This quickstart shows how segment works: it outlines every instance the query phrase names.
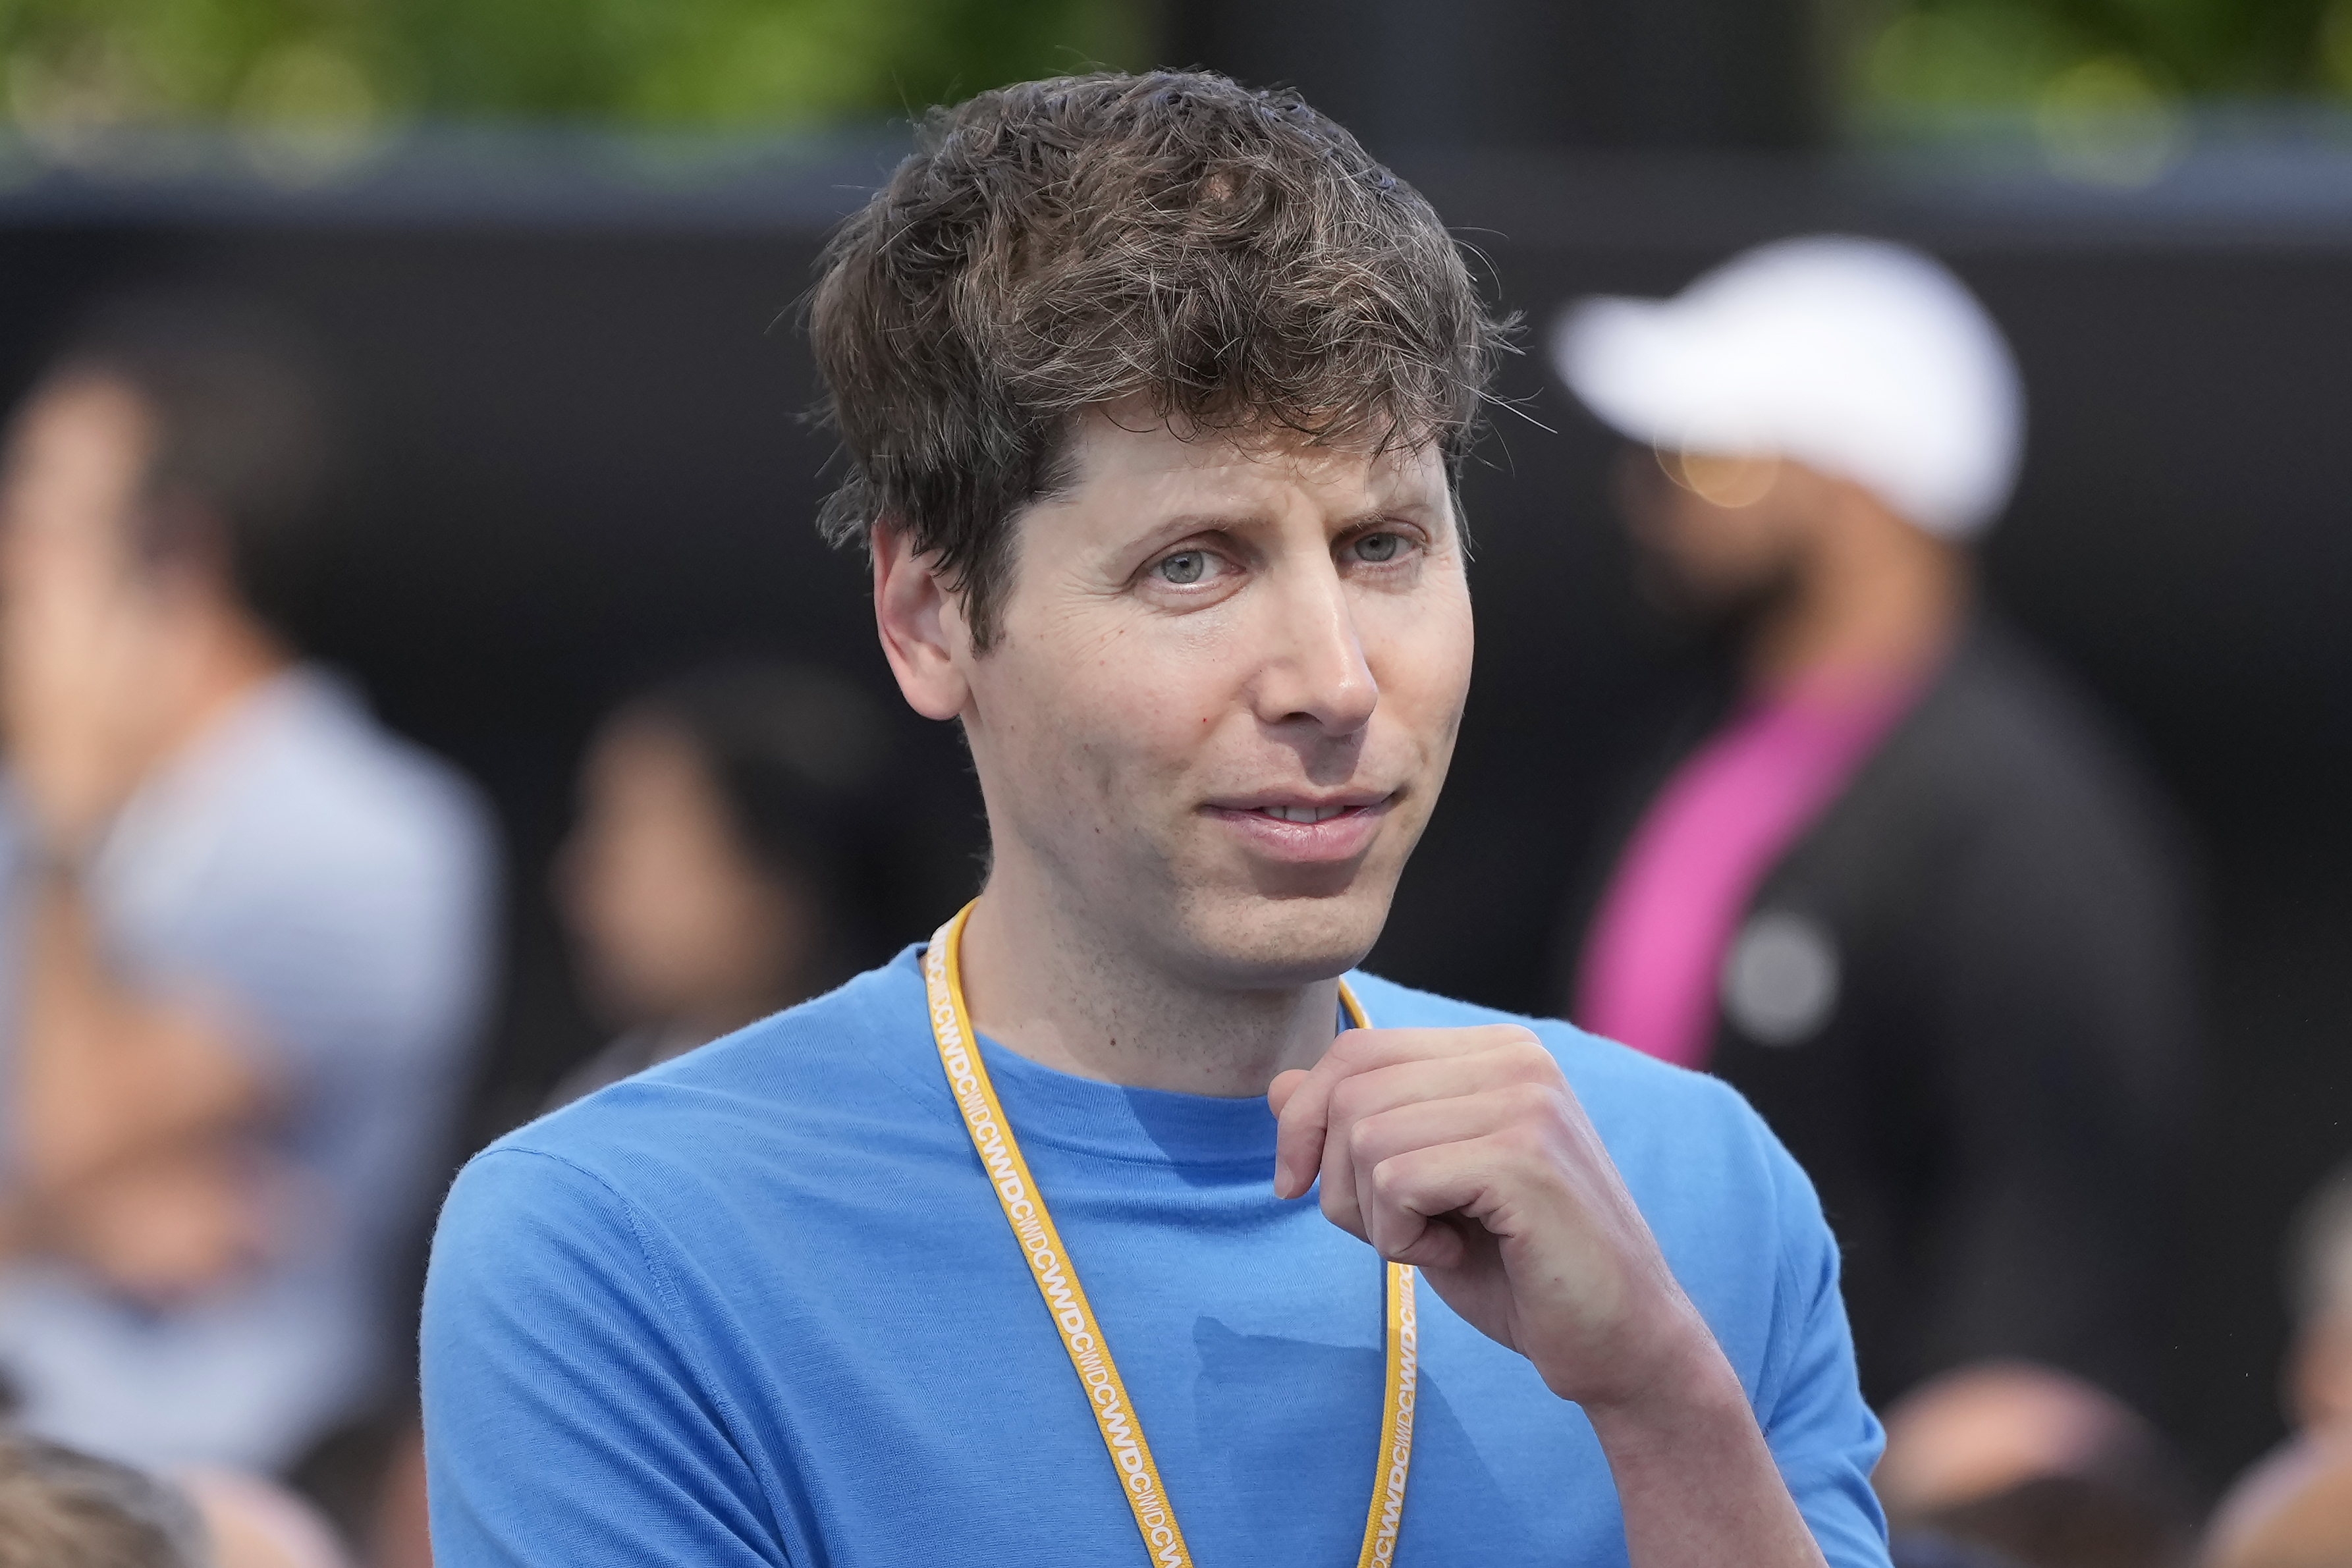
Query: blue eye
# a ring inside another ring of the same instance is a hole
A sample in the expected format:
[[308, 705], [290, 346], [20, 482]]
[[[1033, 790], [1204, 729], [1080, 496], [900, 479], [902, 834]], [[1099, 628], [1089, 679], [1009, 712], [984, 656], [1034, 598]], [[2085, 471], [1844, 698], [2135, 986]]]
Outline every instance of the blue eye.
[[1208, 563], [1206, 551], [1188, 550], [1176, 553], [1161, 560], [1155, 570], [1165, 580], [1177, 585], [1189, 585], [1199, 582], [1206, 573]]
[[1383, 532], [1365, 535], [1354, 541], [1354, 549], [1359, 559], [1370, 564], [1380, 564], [1393, 560], [1404, 547], [1403, 538], [1394, 533]]

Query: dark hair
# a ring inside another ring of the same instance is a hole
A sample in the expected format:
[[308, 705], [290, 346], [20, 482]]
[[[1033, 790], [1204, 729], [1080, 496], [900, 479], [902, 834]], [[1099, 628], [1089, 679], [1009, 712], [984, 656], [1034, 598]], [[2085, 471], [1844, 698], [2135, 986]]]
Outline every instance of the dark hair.
[[143, 485], [140, 540], [151, 555], [164, 556], [203, 542], [219, 548], [237, 594], [258, 617], [282, 632], [303, 604], [320, 561], [318, 512], [331, 465], [332, 423], [324, 380], [310, 346], [290, 324], [259, 302], [224, 295], [161, 291], [120, 297], [100, 305], [51, 364], [44, 386], [88, 378], [118, 384], [137, 397], [152, 423], [154, 442]]
[[200, 1568], [207, 1560], [201, 1521], [193, 1507], [177, 1491], [142, 1473], [22, 1433], [0, 1433], [0, 1568]]
[[1374, 448], [1435, 441], [1458, 467], [1508, 328], [1486, 309], [1459, 249], [1425, 201], [1293, 91], [1251, 91], [1212, 73], [1078, 76], [1007, 87], [925, 116], [917, 151], [826, 247], [809, 317], [827, 419], [845, 444], [850, 470], [822, 512], [819, 527], [835, 544], [863, 538], [875, 521], [908, 532], [963, 596], [976, 646], [989, 646], [1010, 568], [1011, 522], [1024, 507], [1070, 482], [1064, 459], [1074, 422], [1087, 410], [1139, 397], [1177, 433], [1286, 431], [1313, 442]]
[[624, 705], [613, 722], [656, 725], [686, 740], [702, 761], [743, 847], [765, 875], [803, 888], [824, 909], [829, 930], [855, 948], [876, 923], [877, 873], [873, 861], [883, 835], [871, 819], [889, 740], [880, 712], [862, 693], [829, 673], [805, 666], [742, 663], [707, 667], [656, 686]]

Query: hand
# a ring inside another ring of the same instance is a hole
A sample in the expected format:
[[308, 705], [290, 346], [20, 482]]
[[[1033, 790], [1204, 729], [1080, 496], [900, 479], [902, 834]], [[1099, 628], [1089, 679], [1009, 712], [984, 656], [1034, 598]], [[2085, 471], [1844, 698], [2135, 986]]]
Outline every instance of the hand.
[[284, 1246], [294, 1204], [292, 1178], [257, 1149], [235, 1147], [224, 1142], [202, 1144], [123, 1166], [54, 1197], [40, 1215], [47, 1248], [77, 1263], [115, 1293], [157, 1310], [169, 1310], [243, 1283]]
[[1279, 1122], [1276, 1193], [1286, 1198], [1304, 1195], [1320, 1174], [1322, 1212], [1391, 1260], [1417, 1266], [1436, 1293], [1475, 1327], [1529, 1358], [1554, 1393], [1592, 1407], [1630, 1406], [1685, 1386], [1695, 1358], [1720, 1360], [1706, 1325], [1683, 1292], [1555, 1059], [1528, 1030], [1504, 1025], [1461, 1029], [1354, 1030], [1341, 1035], [1316, 1067], [1278, 1075], [1267, 1096]]

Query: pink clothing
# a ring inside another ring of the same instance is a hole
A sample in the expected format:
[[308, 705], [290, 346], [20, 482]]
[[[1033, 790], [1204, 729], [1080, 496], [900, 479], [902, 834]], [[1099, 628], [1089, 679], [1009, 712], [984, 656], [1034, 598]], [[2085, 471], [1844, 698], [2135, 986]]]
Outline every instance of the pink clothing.
[[1747, 704], [1678, 768], [1645, 812], [1616, 867], [1580, 965], [1576, 1021], [1587, 1030], [1679, 1065], [1703, 1069], [1712, 1048], [1720, 969], [1745, 910], [1761, 880], [1832, 802], [1921, 690], [1918, 681], [1862, 678], [1842, 672], [1811, 678], [1783, 694]]

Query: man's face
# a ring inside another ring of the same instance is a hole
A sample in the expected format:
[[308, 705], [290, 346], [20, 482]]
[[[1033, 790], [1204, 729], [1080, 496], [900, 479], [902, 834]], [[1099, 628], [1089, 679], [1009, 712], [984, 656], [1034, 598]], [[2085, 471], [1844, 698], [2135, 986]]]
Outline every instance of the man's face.
[[7, 434], [5, 469], [0, 469], [0, 586], [13, 597], [34, 591], [58, 572], [91, 574], [119, 580], [131, 570], [126, 523], [137, 498], [152, 436], [145, 407], [135, 394], [102, 378], [77, 377], [45, 389], [20, 411]]
[[1804, 474], [1798, 465], [1769, 457], [1672, 454], [1634, 445], [1621, 454], [1616, 477], [1619, 503], [1633, 544], [1643, 587], [1667, 609], [1706, 622], [1737, 618], [1780, 593], [1798, 570], [1805, 546]]
[[50, 832], [70, 836], [100, 822], [168, 745], [174, 715], [186, 711], [198, 675], [174, 632], [181, 597], [137, 555], [131, 528], [152, 437], [145, 405], [127, 390], [98, 378], [77, 376], [40, 391], [11, 423], [0, 478], [0, 726], [17, 781]]
[[1155, 423], [1092, 417], [1076, 437], [1075, 486], [1024, 513], [997, 644], [965, 662], [971, 699], [965, 716], [1003, 873], [1011, 855], [1032, 861], [1082, 919], [1201, 985], [1253, 989], [1326, 978], [1360, 961], [1380, 934], [1398, 875], [1429, 817], [1449, 761], [1470, 676], [1474, 632], [1460, 539], [1441, 455], [1430, 446], [1381, 455], [1206, 436], [1185, 442]]

